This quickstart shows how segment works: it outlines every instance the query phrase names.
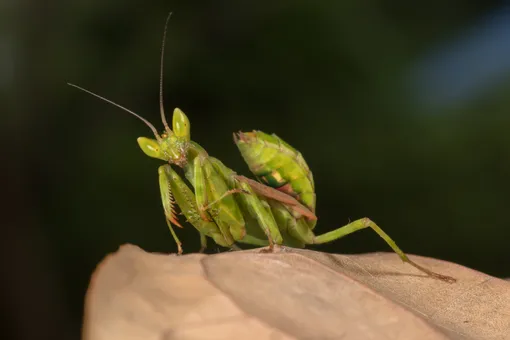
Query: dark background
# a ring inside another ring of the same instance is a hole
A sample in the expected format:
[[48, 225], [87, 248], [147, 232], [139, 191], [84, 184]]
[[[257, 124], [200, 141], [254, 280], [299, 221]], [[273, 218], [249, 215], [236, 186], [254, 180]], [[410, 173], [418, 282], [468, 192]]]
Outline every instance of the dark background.
[[[249, 173], [232, 141], [233, 131], [257, 129], [274, 132], [301, 151], [315, 175], [319, 234], [366, 215], [378, 223], [406, 252], [449, 260], [497, 276], [510, 276], [508, 244], [510, 226], [506, 216], [510, 191], [510, 67], [504, 63], [510, 56], [501, 46], [510, 46], [510, 33], [495, 24], [501, 14], [508, 13], [507, 1], [432, 0], [416, 2], [399, 0], [299, 1], [26, 1], [5, 1], [0, 4], [0, 99], [3, 104], [2, 131], [5, 214], [1, 247], [4, 319], [10, 325], [4, 330], [13, 338], [79, 338], [85, 289], [98, 261], [127, 241], [153, 252], [175, 252], [175, 246], [163, 218], [156, 171], [161, 162], [146, 157], [135, 144], [138, 136], [151, 136], [150, 130], [134, 117], [66, 85], [68, 81], [82, 85], [141, 114], [160, 128], [158, 97], [160, 45], [165, 17], [171, 9], [174, 13], [168, 29], [164, 87], [167, 112], [177, 105], [190, 116], [192, 137], [210, 153], [240, 173]], [[342, 253], [390, 251], [374, 232], [365, 231], [314, 249]], [[178, 232], [188, 253], [199, 249], [198, 234], [191, 226]], [[210, 252], [219, 251], [210, 241]]]

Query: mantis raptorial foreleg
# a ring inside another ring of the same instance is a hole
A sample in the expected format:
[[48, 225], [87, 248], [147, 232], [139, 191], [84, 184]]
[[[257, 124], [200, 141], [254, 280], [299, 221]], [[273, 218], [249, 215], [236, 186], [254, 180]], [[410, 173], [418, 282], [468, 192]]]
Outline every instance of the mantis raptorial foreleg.
[[177, 245], [180, 253], [182, 252], [181, 243], [175, 234], [172, 224], [178, 222], [175, 216], [175, 204], [179, 207], [185, 217], [200, 233], [201, 247], [205, 250], [206, 244], [206, 236], [212, 237], [217, 244], [226, 247], [231, 247], [235, 241], [232, 239], [227, 239], [220, 231], [215, 223], [211, 221], [204, 221], [200, 216], [196, 202], [196, 198], [193, 192], [176, 172], [168, 164], [159, 167], [158, 171], [162, 203], [164, 208], [167, 219], [167, 223]]
[[176, 217], [174, 207], [174, 198], [172, 192], [169, 178], [165, 169], [166, 166], [162, 166], [158, 169], [160, 190], [161, 197], [166, 219], [166, 221], [172, 236], [174, 239], [178, 248], [178, 254], [182, 254], [182, 243], [177, 236], [172, 226], [172, 224], [182, 228]]
[[172, 225], [168, 219], [166, 219], [166, 222], [168, 226], [170, 231], [173, 238], [176, 243], [178, 249], [177, 253], [180, 255], [181, 255], [183, 251], [182, 247], [182, 243], [177, 236], [172, 226]]

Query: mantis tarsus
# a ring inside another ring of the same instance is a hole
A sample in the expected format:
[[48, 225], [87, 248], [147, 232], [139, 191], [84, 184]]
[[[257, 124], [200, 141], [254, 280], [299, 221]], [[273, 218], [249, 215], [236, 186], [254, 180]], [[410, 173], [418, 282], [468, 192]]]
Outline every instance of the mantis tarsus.
[[[76, 85], [70, 85], [122, 109], [142, 120], [153, 132], [154, 138], [138, 137], [137, 142], [147, 156], [166, 161], [158, 170], [161, 197], [167, 224], [181, 254], [182, 245], [172, 226], [182, 227], [177, 218], [175, 208], [179, 207], [185, 217], [200, 233], [202, 251], [206, 246], [208, 236], [221, 246], [234, 248], [236, 242], [260, 246], [268, 246], [271, 251], [275, 244], [296, 247], [303, 247], [308, 244], [320, 244], [333, 241], [365, 228], [371, 228], [406, 262], [432, 277], [449, 282], [455, 282], [454, 278], [436, 273], [413, 262], [380, 227], [368, 218], [359, 219], [332, 231], [316, 236], [313, 232], [317, 219], [315, 212], [315, 188], [312, 174], [300, 152], [275, 135], [269, 135], [260, 131], [234, 133], [234, 140], [250, 169], [259, 181], [238, 175], [216, 158], [209, 156], [205, 149], [190, 139], [190, 123], [188, 118], [178, 107], [173, 111], [172, 130], [167, 122], [163, 102], [163, 76], [164, 52], [169, 13], [165, 25], [161, 53], [159, 98], [161, 119], [165, 130], [160, 134], [149, 121], [132, 111], [114, 102]], [[171, 165], [182, 169], [192, 188], [181, 178]]]

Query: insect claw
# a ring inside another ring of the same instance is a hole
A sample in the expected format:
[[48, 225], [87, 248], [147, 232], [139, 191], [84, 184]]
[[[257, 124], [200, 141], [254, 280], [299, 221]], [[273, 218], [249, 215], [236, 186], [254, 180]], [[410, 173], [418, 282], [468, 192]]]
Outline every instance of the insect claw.
[[175, 217], [176, 216], [169, 216], [168, 219], [173, 225], [175, 225], [180, 228], [184, 228], [183, 227], [178, 221]]

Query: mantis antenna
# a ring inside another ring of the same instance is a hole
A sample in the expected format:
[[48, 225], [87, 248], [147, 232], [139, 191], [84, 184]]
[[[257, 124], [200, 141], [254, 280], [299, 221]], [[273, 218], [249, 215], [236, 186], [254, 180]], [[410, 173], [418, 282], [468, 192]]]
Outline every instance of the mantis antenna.
[[170, 135], [171, 131], [166, 120], [164, 109], [163, 98], [163, 86], [164, 56], [165, 44], [166, 40], [167, 28], [169, 20], [172, 14], [172, 12], [170, 12], [167, 17], [165, 23], [161, 50], [160, 73], [159, 95], [160, 107], [160, 112], [162, 121], [166, 131]]
[[116, 103], [97, 94], [93, 92], [79, 86], [71, 83], [66, 83], [69, 85], [94, 96], [102, 100], [123, 110], [133, 115], [138, 118], [142, 121], [151, 129], [155, 136], [158, 141], [162, 140], [161, 139], [155, 127], [147, 120], [141, 116], [130, 110]]

